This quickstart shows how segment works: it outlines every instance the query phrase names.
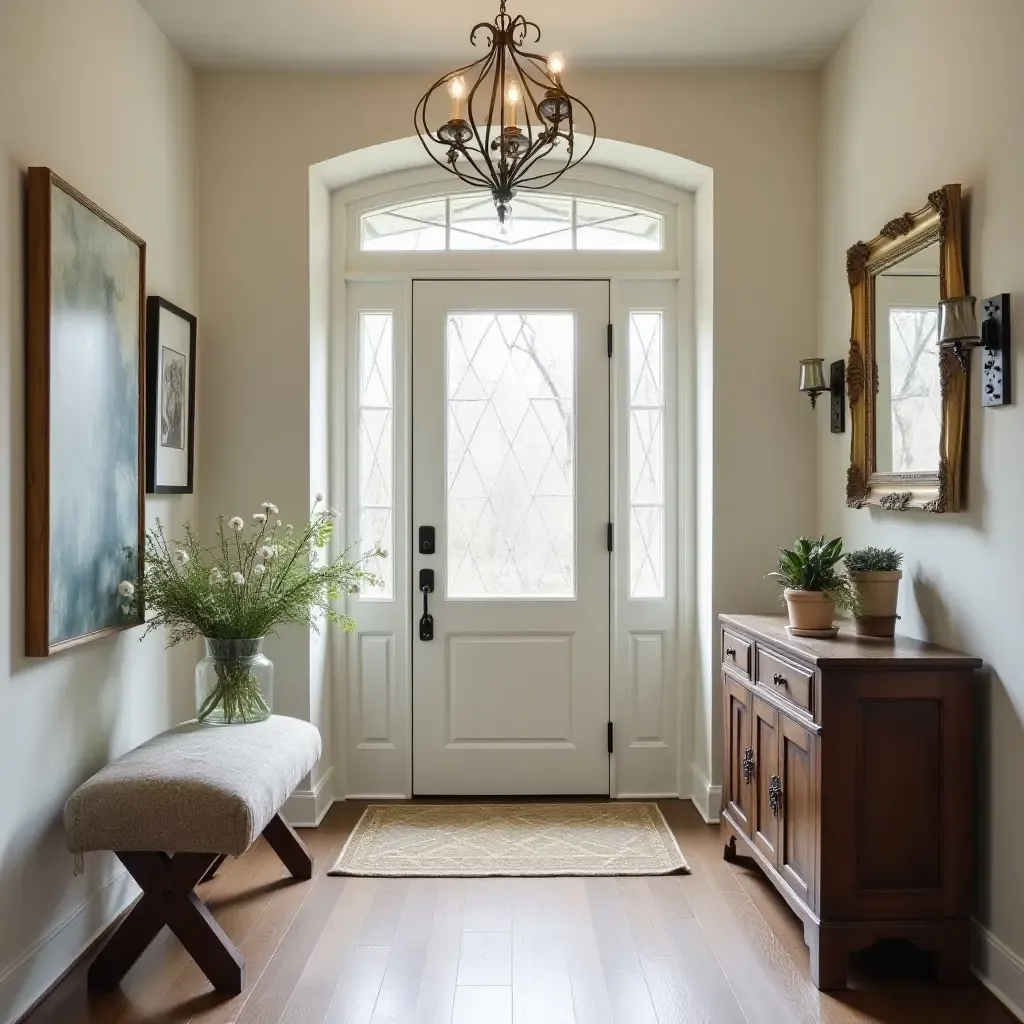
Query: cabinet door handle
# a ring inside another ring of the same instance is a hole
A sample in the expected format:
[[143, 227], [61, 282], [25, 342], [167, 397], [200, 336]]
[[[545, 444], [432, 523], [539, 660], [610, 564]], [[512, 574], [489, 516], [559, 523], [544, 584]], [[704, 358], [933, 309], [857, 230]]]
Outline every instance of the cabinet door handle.
[[780, 673], [776, 673], [773, 677], [773, 681], [776, 686], [785, 686], [787, 681], [785, 676]]
[[726, 655], [734, 659], [735, 661], [736, 655], [736, 649], [731, 647], [726, 649]]
[[753, 780], [755, 773], [755, 764], [752, 747], [745, 747], [742, 763], [742, 772], [745, 782], [749, 784]]
[[770, 778], [768, 790], [769, 805], [774, 815], [778, 818], [782, 805], [782, 790], [780, 776], [774, 775]]

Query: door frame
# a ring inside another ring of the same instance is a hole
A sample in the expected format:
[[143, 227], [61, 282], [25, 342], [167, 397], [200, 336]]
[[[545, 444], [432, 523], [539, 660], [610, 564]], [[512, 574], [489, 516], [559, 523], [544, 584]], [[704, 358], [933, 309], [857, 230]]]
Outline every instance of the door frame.
[[[647, 283], [672, 294], [673, 320], [665, 345], [673, 349], [675, 480], [671, 496], [676, 506], [676, 551], [672, 561], [675, 602], [673, 622], [663, 633], [671, 668], [666, 669], [667, 716], [663, 737], [629, 735], [626, 725], [637, 700], [619, 669], [633, 659], [620, 596], [628, 563], [623, 520], [616, 509], [616, 556], [612, 559], [610, 709], [617, 733], [609, 767], [609, 794], [614, 798], [691, 797], [703, 782], [695, 773], [695, 692], [697, 685], [696, 588], [696, 437], [695, 348], [692, 196], [672, 192], [676, 196], [675, 269], [631, 269], [628, 258], [608, 253], [602, 267], [578, 266], [567, 252], [560, 280], [607, 280], [615, 341], [610, 384], [615, 397], [625, 385], [625, 340], [630, 298]], [[332, 717], [335, 741], [333, 786], [336, 798], [409, 799], [412, 795], [412, 700], [411, 653], [414, 592], [410, 559], [395, 547], [396, 604], [402, 608], [403, 625], [388, 653], [390, 679], [384, 705], [389, 727], [381, 736], [369, 736], [358, 729], [363, 699], [358, 684], [360, 638], [335, 631], [330, 641]], [[350, 216], [343, 191], [332, 199], [332, 252], [340, 255], [331, 280], [331, 399], [327, 412], [330, 437], [342, 440], [328, 452], [333, 493], [345, 493], [346, 522], [352, 523], [352, 495], [347, 483], [354, 456], [351, 391], [357, 342], [352, 330], [353, 290], [370, 285], [391, 291], [396, 318], [410, 323], [414, 281], [553, 280], [550, 274], [530, 272], [529, 253], [516, 267], [506, 252], [500, 266], [481, 266], [480, 254], [468, 254], [464, 264], [425, 270], [423, 254], [412, 253], [406, 271], [395, 265], [379, 270], [347, 265], [344, 256], [350, 235]], [[612, 501], [618, 500], [626, 470], [622, 456], [622, 411], [617, 396], [610, 412]], [[396, 402], [410, 403], [412, 387], [397, 367], [411, 357], [411, 328], [396, 333]], [[411, 500], [406, 494], [396, 494], [395, 535], [412, 543]], [[411, 418], [396, 426], [396, 440], [408, 461]]]

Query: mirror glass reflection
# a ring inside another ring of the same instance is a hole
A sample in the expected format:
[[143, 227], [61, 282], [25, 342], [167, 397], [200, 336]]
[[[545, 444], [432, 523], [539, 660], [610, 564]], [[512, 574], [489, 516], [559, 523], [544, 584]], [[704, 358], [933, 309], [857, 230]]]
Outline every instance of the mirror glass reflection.
[[942, 412], [937, 340], [940, 291], [940, 247], [937, 241], [879, 273], [874, 280], [874, 333], [877, 375], [875, 471], [879, 473], [934, 472], [938, 469]]

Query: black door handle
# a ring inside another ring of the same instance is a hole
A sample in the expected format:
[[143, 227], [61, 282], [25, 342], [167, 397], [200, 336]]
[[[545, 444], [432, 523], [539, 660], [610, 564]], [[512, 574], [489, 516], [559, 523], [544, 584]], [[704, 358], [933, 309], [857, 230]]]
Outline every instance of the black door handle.
[[421, 641], [432, 641], [434, 636], [434, 629], [433, 616], [429, 613], [428, 604], [428, 598], [432, 588], [425, 585], [420, 588], [423, 596], [423, 613], [419, 622], [419, 637]]

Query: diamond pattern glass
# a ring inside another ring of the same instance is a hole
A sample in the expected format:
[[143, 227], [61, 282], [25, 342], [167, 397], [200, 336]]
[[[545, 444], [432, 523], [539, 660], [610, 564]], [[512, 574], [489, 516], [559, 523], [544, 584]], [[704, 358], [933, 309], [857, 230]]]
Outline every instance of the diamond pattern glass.
[[446, 230], [447, 204], [444, 198], [425, 201], [419, 201], [363, 214], [361, 221], [361, 248], [365, 251], [437, 251], [446, 249]]
[[629, 526], [630, 592], [631, 598], [660, 598], [665, 596], [665, 556], [664, 551], [665, 493], [664, 422], [665, 407], [663, 361], [663, 315], [661, 311], [632, 311], [629, 323], [629, 359], [630, 427], [629, 450], [630, 512]]
[[663, 218], [658, 214], [621, 205], [580, 199], [576, 201], [577, 248], [581, 250], [599, 250], [610, 251], [636, 250], [659, 251], [663, 248], [662, 234]]
[[446, 327], [447, 435], [447, 591], [449, 598], [566, 598], [575, 596], [575, 319], [572, 313], [486, 313], [449, 314]]
[[489, 194], [452, 198], [450, 208], [451, 225], [450, 248], [454, 250], [548, 249], [567, 250], [572, 248], [572, 199], [555, 196], [523, 194], [517, 197], [513, 205], [512, 215], [503, 232], [496, 217], [494, 203]]
[[491, 196], [478, 193], [416, 201], [366, 213], [361, 216], [361, 247], [363, 251], [524, 250], [661, 251], [664, 246], [664, 218], [658, 213], [621, 204], [549, 194], [523, 192], [515, 198], [512, 215], [504, 230], [499, 226]]
[[[359, 428], [358, 461], [360, 549], [365, 553], [379, 547], [388, 552], [392, 552], [393, 458], [393, 318], [390, 312], [361, 312], [359, 319]], [[374, 558], [366, 566], [382, 579], [381, 587], [364, 589], [362, 599], [390, 600], [393, 596], [392, 562], [390, 558]]]
[[890, 309], [889, 326], [889, 345], [891, 364], [892, 466], [893, 472], [910, 472], [934, 470], [941, 435], [942, 407], [937, 341], [938, 311], [934, 308], [902, 309]]

